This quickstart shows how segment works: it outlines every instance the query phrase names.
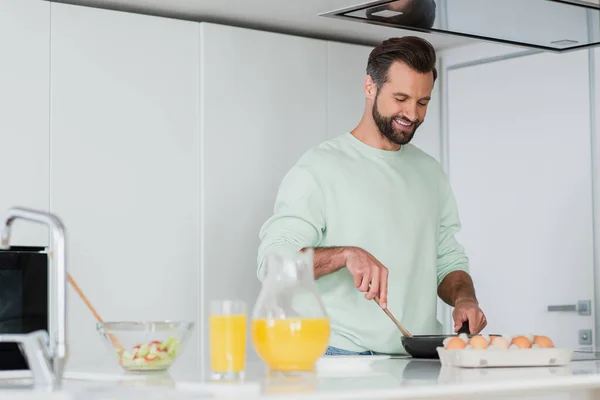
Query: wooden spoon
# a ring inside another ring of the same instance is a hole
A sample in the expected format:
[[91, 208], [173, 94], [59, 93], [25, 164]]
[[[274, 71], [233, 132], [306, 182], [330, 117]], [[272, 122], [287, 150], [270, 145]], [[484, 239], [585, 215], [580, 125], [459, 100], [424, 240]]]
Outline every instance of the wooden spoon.
[[[68, 273], [67, 278], [69, 282], [81, 298], [98, 321], [98, 322], [102, 323], [104, 322], [100, 316], [85, 295], [78, 285], [74, 280], [70, 274]], [[120, 352], [124, 351], [123, 347], [117, 339], [113, 335], [109, 333], [110, 339], [114, 346], [118, 348]]]
[[[404, 336], [412, 337], [413, 335], [400, 323], [387, 308], [383, 309], [383, 310], [386, 314], [393, 322], [398, 328]], [[380, 302], [378, 297], [377, 296], [373, 299], [381, 308]]]

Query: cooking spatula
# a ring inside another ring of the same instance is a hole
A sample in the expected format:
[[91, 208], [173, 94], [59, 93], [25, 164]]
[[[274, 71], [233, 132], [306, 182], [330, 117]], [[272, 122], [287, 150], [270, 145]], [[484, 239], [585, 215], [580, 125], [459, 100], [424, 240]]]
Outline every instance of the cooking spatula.
[[[393, 322], [398, 328], [401, 332], [403, 336], [405, 336], [412, 337], [413, 335], [400, 323], [387, 308], [383, 309], [383, 310], [386, 314]], [[374, 301], [381, 307], [380, 302], [378, 296], [374, 297]]]

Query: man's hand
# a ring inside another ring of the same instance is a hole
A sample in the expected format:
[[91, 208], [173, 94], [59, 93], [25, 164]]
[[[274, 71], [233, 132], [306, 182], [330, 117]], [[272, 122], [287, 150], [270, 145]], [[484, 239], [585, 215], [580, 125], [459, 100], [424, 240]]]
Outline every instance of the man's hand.
[[486, 317], [480, 308], [476, 297], [472, 279], [467, 272], [458, 270], [450, 273], [446, 275], [438, 287], [438, 296], [447, 304], [454, 307], [453, 315], [454, 323], [454, 332], [458, 332], [462, 326], [464, 322], [469, 321], [469, 329], [471, 334], [477, 334], [483, 330], [487, 324]]
[[366, 292], [365, 297], [368, 300], [372, 300], [375, 296], [379, 297], [379, 301], [381, 308], [385, 309], [387, 305], [388, 281], [388, 269], [384, 266], [372, 255], [368, 252], [362, 249], [354, 247], [347, 248], [345, 265], [354, 278], [354, 285], [362, 292]]
[[478, 334], [486, 327], [487, 321], [483, 312], [480, 308], [476, 300], [472, 299], [465, 299], [463, 300], [459, 300], [455, 303], [455, 307], [453, 312], [454, 326], [454, 332], [458, 332], [465, 321], [469, 321], [469, 329], [471, 334]]

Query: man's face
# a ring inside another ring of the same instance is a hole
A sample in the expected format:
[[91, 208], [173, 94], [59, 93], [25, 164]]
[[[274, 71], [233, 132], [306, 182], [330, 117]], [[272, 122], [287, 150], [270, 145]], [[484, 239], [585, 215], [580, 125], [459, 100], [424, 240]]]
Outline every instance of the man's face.
[[373, 102], [372, 112], [374, 120], [382, 135], [395, 144], [402, 145], [409, 143], [412, 139], [416, 130], [424, 120], [434, 83], [433, 78], [433, 73], [420, 73], [413, 70], [404, 63], [396, 62], [391, 65], [388, 73], [389, 79], [378, 91], [373, 83], [372, 87], [376, 91]]

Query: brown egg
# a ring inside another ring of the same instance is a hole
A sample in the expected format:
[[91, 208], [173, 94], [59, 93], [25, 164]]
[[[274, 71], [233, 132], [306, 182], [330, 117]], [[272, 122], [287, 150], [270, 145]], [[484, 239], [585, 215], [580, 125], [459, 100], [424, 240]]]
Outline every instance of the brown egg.
[[465, 348], [467, 344], [466, 345], [465, 341], [458, 337], [454, 337], [447, 341], [446, 345], [445, 343], [445, 348], [449, 350], [452, 349], [463, 349]]
[[473, 336], [469, 341], [469, 346], [470, 344], [473, 349], [485, 349], [487, 348], [489, 344], [488, 340], [481, 335], [476, 335], [478, 336]]
[[514, 338], [513, 337], [512, 344], [521, 349], [524, 349], [531, 348], [532, 344], [530, 340], [527, 337], [523, 336], [518, 336]]
[[537, 345], [541, 348], [554, 348], [554, 345], [550, 338], [546, 336], [536, 336], [538, 335], [534, 336], [534, 340], [533, 343]]

